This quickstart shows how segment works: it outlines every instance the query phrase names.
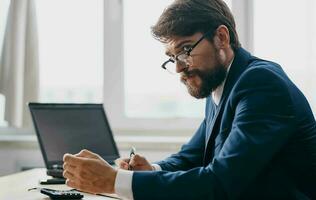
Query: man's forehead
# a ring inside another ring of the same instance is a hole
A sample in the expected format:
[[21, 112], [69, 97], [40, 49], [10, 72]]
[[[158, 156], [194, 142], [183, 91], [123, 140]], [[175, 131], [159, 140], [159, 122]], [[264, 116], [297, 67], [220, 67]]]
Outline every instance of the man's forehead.
[[172, 53], [178, 50], [182, 45], [190, 42], [194, 42], [196, 37], [196, 35], [200, 35], [200, 33], [197, 33], [190, 36], [174, 36], [167, 40], [165, 44], [166, 54], [174, 54]]
[[187, 42], [192, 41], [191, 37], [175, 36], [167, 40], [165, 44], [166, 54], [173, 54], [171, 53], [177, 50], [177, 49], [181, 47], [182, 44]]
[[184, 40], [188, 40], [192, 37], [190, 36], [174, 36], [172, 37], [166, 41], [165, 46], [167, 47], [171, 47], [175, 48], [179, 46], [179, 44], [183, 42]]

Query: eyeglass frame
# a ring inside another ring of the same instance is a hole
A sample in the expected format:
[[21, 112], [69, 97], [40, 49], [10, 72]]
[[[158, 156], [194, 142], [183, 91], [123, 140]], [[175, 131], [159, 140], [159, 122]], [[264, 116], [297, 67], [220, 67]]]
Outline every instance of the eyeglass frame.
[[[207, 36], [215, 30], [213, 28], [211, 29], [201, 36], [202, 37], [189, 48], [190, 49], [185, 50], [177, 55], [173, 58], [174, 57], [171, 57], [161, 65], [161, 69], [162, 68], [165, 70], [169, 71], [166, 67], [166, 65], [170, 62], [174, 63], [178, 61], [179, 61], [179, 56], [184, 55], [186, 55], [186, 59], [190, 57], [192, 55], [190, 55], [193, 50], [202, 40], [206, 38], [206, 36]], [[181, 61], [184, 63], [185, 63], [185, 60]]]

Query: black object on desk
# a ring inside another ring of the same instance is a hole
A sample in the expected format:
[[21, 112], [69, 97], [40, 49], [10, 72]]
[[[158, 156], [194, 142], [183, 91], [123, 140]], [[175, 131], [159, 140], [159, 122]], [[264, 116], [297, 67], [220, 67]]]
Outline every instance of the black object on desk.
[[40, 180], [40, 184], [44, 185], [57, 184], [65, 184], [66, 180], [63, 176], [63, 171], [62, 166], [53, 165], [53, 168], [51, 169], [47, 169], [46, 174], [47, 172], [47, 175], [54, 177], [52, 178]]
[[40, 180], [40, 184], [43, 185], [58, 184], [65, 184], [66, 179], [62, 178], [49, 178], [51, 179], [46, 179]]
[[63, 175], [63, 169], [61, 168], [48, 168], [46, 172], [47, 174], [47, 175], [57, 178], [64, 178]]
[[52, 199], [81, 199], [85, 196], [79, 192], [72, 190], [56, 190], [45, 188], [40, 189], [40, 191], [41, 193], [47, 195]]

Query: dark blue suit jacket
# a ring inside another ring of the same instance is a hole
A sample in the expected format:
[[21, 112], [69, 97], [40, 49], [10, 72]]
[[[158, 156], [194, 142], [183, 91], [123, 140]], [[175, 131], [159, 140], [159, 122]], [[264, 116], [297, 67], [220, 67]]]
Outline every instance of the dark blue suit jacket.
[[208, 98], [206, 104], [205, 117], [199, 128], [189, 142], [183, 146], [179, 152], [158, 163], [164, 171], [144, 172], [134, 172], [132, 186], [135, 200], [149, 199], [154, 200], [170, 199], [174, 200], [197, 199], [269, 199], [316, 199], [316, 123], [309, 105], [304, 96], [300, 91], [290, 80], [278, 64], [253, 57], [241, 47], [235, 53], [235, 58], [229, 71], [221, 100], [217, 108], [212, 99]]

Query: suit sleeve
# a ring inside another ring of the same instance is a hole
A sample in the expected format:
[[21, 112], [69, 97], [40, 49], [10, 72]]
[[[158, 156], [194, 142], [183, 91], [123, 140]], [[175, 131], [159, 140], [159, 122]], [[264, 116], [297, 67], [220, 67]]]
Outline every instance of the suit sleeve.
[[292, 101], [288, 92], [289, 88], [283, 79], [273, 72], [269, 70], [261, 68], [254, 68], [244, 73], [244, 74], [236, 84], [230, 95], [229, 105], [234, 112], [234, 118], [231, 130], [219, 153], [207, 167], [198, 167], [185, 171], [169, 172], [165, 171], [155, 172], [135, 172], [133, 176], [132, 188], [134, 193], [134, 200], [151, 199], [222, 199], [239, 199], [242, 193], [254, 182], [256, 177], [269, 163], [287, 141], [293, 131], [294, 121]]
[[188, 143], [182, 146], [181, 150], [176, 154], [174, 154], [162, 161], [155, 163], [158, 164], [162, 169], [163, 170], [170, 171], [187, 170], [202, 165], [204, 152], [205, 142], [205, 131], [206, 125], [205, 118], [194, 135]]

